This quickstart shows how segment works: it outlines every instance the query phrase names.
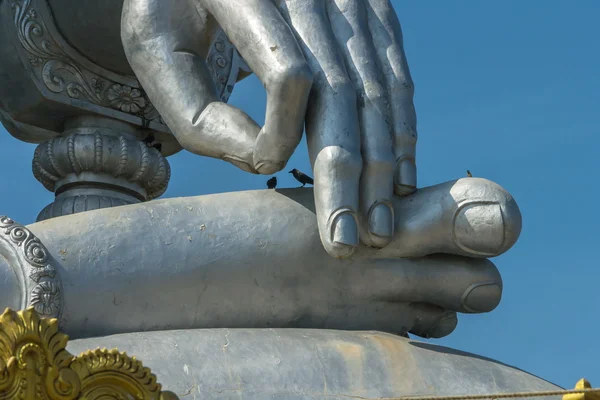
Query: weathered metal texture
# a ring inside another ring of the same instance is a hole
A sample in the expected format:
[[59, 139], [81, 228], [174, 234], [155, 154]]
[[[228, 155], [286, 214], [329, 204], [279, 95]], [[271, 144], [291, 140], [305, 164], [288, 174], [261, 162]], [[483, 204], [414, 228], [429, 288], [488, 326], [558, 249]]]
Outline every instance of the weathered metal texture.
[[[117, 348], [139, 358], [159, 376], [165, 388], [176, 393], [182, 399], [270, 399], [373, 399], [417, 395], [451, 395], [527, 391], [558, 390], [558, 386], [513, 367], [480, 356], [383, 333], [320, 330], [282, 329], [214, 329], [125, 334], [98, 338], [70, 341], [68, 348], [72, 353], [99, 347]], [[237, 301], [249, 301], [241, 297]]]
[[[517, 240], [521, 222], [519, 210], [511, 196], [499, 186], [485, 179], [469, 178], [422, 189], [408, 197], [395, 199], [396, 223], [400, 229], [390, 245], [382, 250], [362, 246], [350, 259], [340, 260], [329, 257], [319, 240], [312, 190], [304, 189], [254, 191], [162, 200], [92, 211], [48, 220], [28, 227], [43, 243], [57, 262], [64, 289], [63, 330], [73, 338], [150, 330], [229, 327], [290, 327], [377, 330], [399, 333], [411, 332], [424, 337], [440, 337], [450, 334], [456, 326], [458, 313], [478, 313], [492, 311], [501, 300], [502, 280], [494, 264], [487, 259], [508, 250]], [[10, 285], [12, 269], [0, 266], [0, 307], [18, 308], [19, 289]], [[427, 212], [434, 204], [436, 212]]]

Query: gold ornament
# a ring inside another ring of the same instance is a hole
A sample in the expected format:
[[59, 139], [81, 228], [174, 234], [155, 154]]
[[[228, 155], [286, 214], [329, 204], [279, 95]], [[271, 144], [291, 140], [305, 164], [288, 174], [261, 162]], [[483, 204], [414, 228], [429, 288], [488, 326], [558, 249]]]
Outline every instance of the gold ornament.
[[174, 400], [179, 399], [173, 392], [161, 391], [161, 385], [156, 382], [156, 376], [138, 360], [116, 350], [97, 349], [74, 356], [66, 350], [68, 336], [58, 331], [58, 320], [41, 318], [34, 308], [30, 308], [18, 312], [8, 309], [0, 316], [0, 399], [43, 400], [107, 399], [164, 400]]
[[[564, 395], [562, 400], [600, 400], [600, 393], [597, 391], [594, 392], [578, 393]], [[576, 390], [592, 390], [591, 384], [585, 379], [580, 379], [577, 383], [575, 387]]]

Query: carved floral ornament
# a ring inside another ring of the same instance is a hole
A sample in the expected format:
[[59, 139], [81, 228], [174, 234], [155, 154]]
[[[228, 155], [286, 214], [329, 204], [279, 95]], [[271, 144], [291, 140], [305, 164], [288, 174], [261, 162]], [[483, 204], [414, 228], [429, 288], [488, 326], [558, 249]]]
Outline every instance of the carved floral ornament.
[[147, 102], [141, 91], [127, 86], [115, 84], [108, 89], [107, 96], [111, 106], [127, 113], [137, 113], [146, 107]]
[[177, 396], [172, 392], [164, 391], [154, 375], [135, 358], [115, 350], [97, 349], [74, 356], [66, 350], [68, 336], [58, 331], [58, 320], [42, 318], [32, 307], [18, 312], [8, 309], [0, 316], [0, 399], [45, 400], [72, 400], [79, 399], [94, 400], [125, 399], [148, 400], [178, 400]]

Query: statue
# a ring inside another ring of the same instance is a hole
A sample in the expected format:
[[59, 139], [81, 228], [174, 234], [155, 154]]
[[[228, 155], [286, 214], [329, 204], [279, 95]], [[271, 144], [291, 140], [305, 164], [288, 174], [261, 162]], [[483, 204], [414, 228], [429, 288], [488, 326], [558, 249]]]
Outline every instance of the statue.
[[[37, 179], [57, 196], [40, 214], [37, 223], [24, 227], [7, 217], [0, 218], [0, 306], [22, 311], [29, 307], [44, 318], [57, 318], [61, 330], [74, 339], [70, 346], [88, 348], [98, 345], [134, 349], [171, 392], [194, 385], [204, 396], [273, 394], [285, 397], [325, 395], [390, 397], [432, 389], [455, 394], [454, 380], [487, 391], [489, 376], [502, 389], [513, 388], [505, 376], [516, 376], [532, 388], [556, 386], [481, 359], [468, 379], [460, 374], [468, 366], [457, 355], [435, 358], [444, 351], [400, 337], [411, 334], [427, 338], [447, 337], [456, 327], [458, 313], [490, 313], [501, 301], [502, 278], [490, 259], [512, 248], [521, 231], [521, 213], [509, 192], [485, 179], [468, 177], [417, 190], [415, 157], [416, 119], [412, 100], [413, 86], [403, 49], [400, 25], [389, 0], [107, 0], [102, 2], [74, 0], [6, 0], [0, 3], [0, 77], [11, 76], [0, 89], [0, 119], [9, 132], [22, 140], [38, 144], [33, 156], [33, 171]], [[154, 201], [165, 191], [172, 173], [166, 157], [182, 149], [225, 160], [250, 173], [272, 174], [283, 169], [306, 128], [315, 188], [253, 191]], [[226, 102], [236, 82], [255, 72], [267, 89], [268, 101], [264, 128]], [[380, 371], [375, 380], [361, 381], [369, 371]], [[216, 386], [197, 387], [203, 376]], [[412, 386], [431, 378], [435, 383]]]
[[[8, 234], [4, 238], [19, 256], [11, 256], [0, 272], [0, 303], [19, 310], [31, 305], [50, 317], [61, 317], [62, 327], [73, 338], [150, 330], [247, 327], [258, 328], [281, 327], [376, 330], [404, 335], [409, 332], [424, 337], [442, 337], [451, 333], [457, 325], [457, 313], [491, 312], [501, 300], [502, 282], [498, 269], [485, 257], [498, 255], [511, 247], [518, 237], [521, 219], [518, 207], [510, 195], [497, 185], [484, 179], [466, 178], [457, 181], [418, 190], [412, 197], [395, 198], [393, 203], [398, 231], [391, 244], [382, 251], [362, 246], [353, 257], [342, 261], [330, 257], [320, 245], [311, 189], [264, 190], [158, 201], [55, 218], [30, 226], [30, 233], [17, 236], [22, 241], [34, 236], [50, 250], [39, 250], [48, 258], [32, 269], [30, 260], [12, 233], [22, 228], [9, 219], [0, 220], [0, 228]], [[44, 291], [36, 280], [26, 278], [47, 266], [58, 273], [60, 283], [55, 277]], [[90, 309], [103, 325], [91, 324], [89, 320]], [[20, 265], [14, 273], [10, 265]]]
[[[413, 105], [413, 85], [404, 53], [401, 28], [389, 0], [332, 0], [324, 1], [286, 0], [275, 2], [271, 0], [201, 0], [197, 1], [175, 0], [160, 2], [149, 0], [125, 0], [122, 19], [122, 41], [130, 64], [148, 95], [182, 147], [194, 153], [224, 159], [247, 171], [270, 175], [283, 169], [300, 141], [305, 123], [311, 161], [315, 177], [315, 196], [317, 217], [322, 244], [333, 257], [349, 257], [355, 250], [360, 240], [369, 246], [381, 248], [390, 243], [394, 234], [394, 211], [391, 204], [394, 193], [403, 197], [416, 189], [415, 147], [417, 138], [415, 111]], [[221, 26], [250, 68], [264, 84], [267, 92], [265, 126], [261, 128], [244, 113], [219, 101], [212, 87], [212, 79], [204, 61], [215, 26]]]

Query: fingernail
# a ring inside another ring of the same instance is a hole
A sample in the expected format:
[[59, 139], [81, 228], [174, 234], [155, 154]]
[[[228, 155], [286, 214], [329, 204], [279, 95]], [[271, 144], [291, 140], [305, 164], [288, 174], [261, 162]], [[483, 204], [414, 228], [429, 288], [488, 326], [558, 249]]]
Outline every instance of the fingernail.
[[393, 214], [390, 208], [387, 204], [380, 203], [371, 211], [369, 219], [369, 229], [372, 234], [382, 237], [391, 237], [393, 234]]
[[495, 203], [484, 204], [478, 203], [472, 203], [464, 206], [459, 210], [454, 220], [454, 232], [455, 242], [457, 246], [466, 252], [474, 255], [489, 256], [494, 256], [499, 254], [504, 246], [505, 226], [501, 208], [499, 204]]
[[416, 165], [414, 159], [410, 158], [401, 158], [397, 163], [395, 174], [395, 190], [396, 194], [401, 195], [407, 195], [415, 191], [417, 183], [416, 180]]
[[458, 321], [456, 313], [451, 311], [445, 311], [440, 317], [434, 325], [424, 333], [424, 338], [441, 338], [447, 336], [454, 331], [457, 325]]
[[501, 299], [502, 288], [495, 282], [485, 282], [472, 285], [464, 292], [461, 301], [463, 308], [467, 311], [473, 313], [478, 313], [489, 312], [495, 309], [499, 303]]
[[335, 243], [354, 247], [358, 246], [359, 242], [357, 225], [354, 217], [349, 213], [342, 213], [336, 217], [333, 227], [333, 237], [332, 241]]
[[261, 161], [257, 163], [256, 162], [255, 168], [260, 174], [269, 175], [273, 174], [280, 171], [285, 167], [285, 163], [283, 162], [278, 162], [280, 163], [268, 161]]

